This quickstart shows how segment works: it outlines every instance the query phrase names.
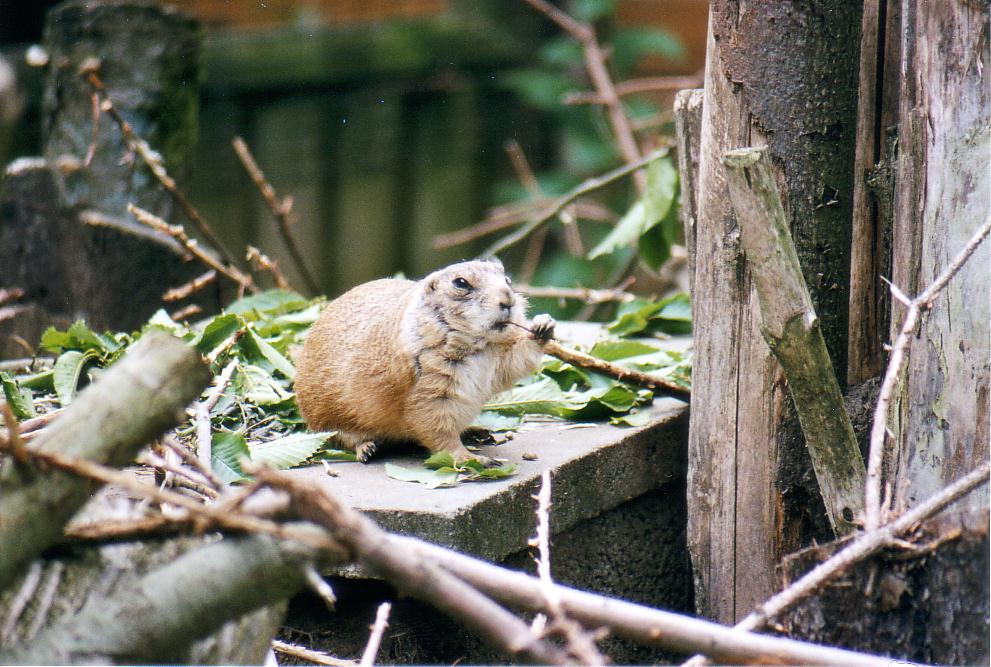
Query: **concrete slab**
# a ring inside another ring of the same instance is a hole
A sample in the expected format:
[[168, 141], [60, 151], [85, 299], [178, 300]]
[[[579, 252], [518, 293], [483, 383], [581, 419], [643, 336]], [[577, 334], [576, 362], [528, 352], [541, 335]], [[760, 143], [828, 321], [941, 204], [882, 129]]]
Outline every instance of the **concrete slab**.
[[[529, 419], [506, 444], [481, 448], [482, 453], [518, 463], [516, 475], [500, 481], [463, 483], [454, 488], [430, 489], [417, 483], [389, 479], [384, 468], [386, 462], [418, 469], [426, 455], [421, 451], [387, 452], [369, 464], [347, 463], [333, 464], [337, 477], [328, 476], [320, 465], [293, 470], [291, 474], [319, 478], [339, 499], [368, 514], [386, 529], [417, 537], [491, 560], [499, 560], [526, 547], [527, 541], [534, 533], [534, 502], [530, 497], [538, 491], [542, 471], [551, 470], [553, 482], [552, 532], [559, 533], [684, 475], [688, 404], [673, 398], [660, 398], [648, 409], [653, 421], [643, 427], [617, 427], [604, 423], [580, 424], [570, 422]], [[589, 345], [602, 331], [600, 326], [563, 324], [561, 338]], [[678, 338], [665, 347], [685, 349], [691, 341]], [[536, 461], [523, 460], [523, 453], [536, 454]]]

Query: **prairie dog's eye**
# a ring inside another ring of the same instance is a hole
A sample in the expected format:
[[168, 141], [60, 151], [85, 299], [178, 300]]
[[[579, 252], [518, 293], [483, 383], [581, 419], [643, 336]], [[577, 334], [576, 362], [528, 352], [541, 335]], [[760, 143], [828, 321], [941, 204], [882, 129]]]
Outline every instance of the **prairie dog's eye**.
[[457, 277], [451, 282], [454, 286], [460, 289], [466, 290], [470, 290], [474, 289], [472, 285], [465, 279], [461, 277]]
[[512, 286], [512, 280], [509, 276], [505, 276], [505, 278], [507, 285]]

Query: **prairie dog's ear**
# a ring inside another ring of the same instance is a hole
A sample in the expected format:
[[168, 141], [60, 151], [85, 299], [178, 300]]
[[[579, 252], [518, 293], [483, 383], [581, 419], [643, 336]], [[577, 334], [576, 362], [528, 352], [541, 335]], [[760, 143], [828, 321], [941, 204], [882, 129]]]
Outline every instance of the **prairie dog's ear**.
[[437, 277], [430, 277], [427, 281], [426, 287], [427, 291], [432, 292], [436, 290], [437, 286]]

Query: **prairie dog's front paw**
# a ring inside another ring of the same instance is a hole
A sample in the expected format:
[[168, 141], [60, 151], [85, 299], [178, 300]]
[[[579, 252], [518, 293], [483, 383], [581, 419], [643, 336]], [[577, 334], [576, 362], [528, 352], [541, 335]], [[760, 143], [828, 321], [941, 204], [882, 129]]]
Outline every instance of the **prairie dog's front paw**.
[[531, 322], [530, 331], [534, 339], [540, 342], [546, 342], [550, 340], [554, 337], [556, 322], [549, 314], [539, 314], [534, 317]]

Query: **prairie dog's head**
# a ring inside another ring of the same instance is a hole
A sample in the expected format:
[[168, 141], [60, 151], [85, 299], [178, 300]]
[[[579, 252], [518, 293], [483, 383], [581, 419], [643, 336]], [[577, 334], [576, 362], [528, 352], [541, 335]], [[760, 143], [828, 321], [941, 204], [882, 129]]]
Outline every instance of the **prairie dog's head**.
[[430, 308], [437, 319], [450, 328], [477, 337], [495, 339], [512, 336], [510, 321], [521, 325], [525, 323], [526, 299], [514, 291], [501, 263], [497, 261], [470, 261], [454, 264], [430, 274], [421, 281], [421, 301]]

